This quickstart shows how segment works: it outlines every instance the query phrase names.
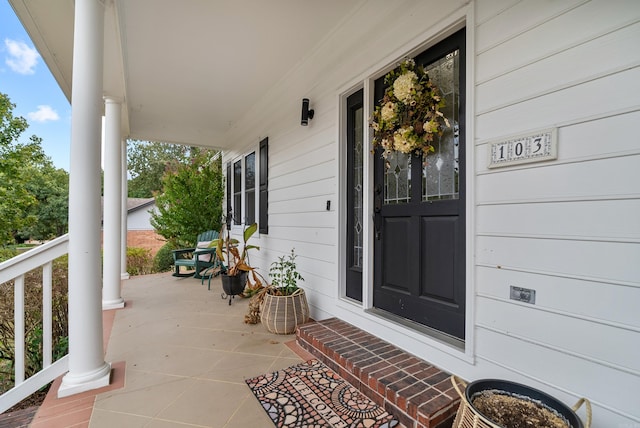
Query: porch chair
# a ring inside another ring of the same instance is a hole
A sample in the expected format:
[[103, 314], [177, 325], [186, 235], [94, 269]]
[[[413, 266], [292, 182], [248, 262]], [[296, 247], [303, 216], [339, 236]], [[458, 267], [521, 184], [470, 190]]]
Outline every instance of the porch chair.
[[[208, 268], [213, 267], [218, 263], [215, 247], [209, 248], [210, 243], [219, 237], [219, 232], [214, 230], [209, 230], [198, 235], [195, 247], [191, 248], [178, 249], [173, 251], [173, 255], [175, 270], [172, 275], [176, 277], [188, 277], [192, 276], [198, 279], [202, 278], [201, 273]], [[185, 272], [181, 272], [179, 267], [184, 267], [190, 271]]]
[[227, 270], [227, 266], [220, 260], [216, 257], [216, 261], [213, 266], [205, 269], [201, 274], [201, 284], [204, 285], [205, 278], [208, 282], [208, 291], [210, 288], [212, 278], [216, 277], [221, 274], [226, 274]]

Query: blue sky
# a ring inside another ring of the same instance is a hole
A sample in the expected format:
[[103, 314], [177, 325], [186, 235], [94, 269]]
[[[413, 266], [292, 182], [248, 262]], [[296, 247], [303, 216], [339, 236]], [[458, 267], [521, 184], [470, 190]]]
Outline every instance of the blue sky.
[[12, 114], [26, 118], [30, 126], [23, 134], [20, 141], [25, 143], [32, 134], [42, 138], [43, 149], [57, 167], [69, 171], [69, 153], [71, 129], [71, 108], [69, 103], [34, 46], [11, 7], [6, 0], [0, 0], [0, 92], [8, 95], [12, 103], [16, 105]]

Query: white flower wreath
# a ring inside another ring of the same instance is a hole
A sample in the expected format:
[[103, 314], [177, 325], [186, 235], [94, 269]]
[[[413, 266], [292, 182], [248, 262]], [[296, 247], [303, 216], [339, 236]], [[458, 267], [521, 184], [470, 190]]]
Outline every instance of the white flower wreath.
[[373, 144], [374, 149], [380, 146], [383, 150], [382, 155], [385, 159], [395, 151], [407, 154], [412, 153], [426, 157], [429, 153], [434, 151], [434, 137], [443, 135], [444, 129], [451, 126], [440, 110], [445, 105], [437, 87], [432, 83], [422, 66], [417, 67], [411, 58], [402, 62], [399, 67], [389, 73], [385, 77], [384, 82], [388, 87], [381, 102], [375, 109], [369, 125], [374, 129]]

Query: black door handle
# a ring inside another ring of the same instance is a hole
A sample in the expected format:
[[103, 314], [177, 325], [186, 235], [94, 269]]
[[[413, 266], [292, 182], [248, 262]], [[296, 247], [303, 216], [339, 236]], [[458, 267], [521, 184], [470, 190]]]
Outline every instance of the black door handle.
[[381, 212], [382, 202], [382, 186], [383, 185], [379, 184], [375, 186], [374, 211], [375, 213], [379, 213]]
[[375, 187], [374, 206], [374, 213], [375, 213], [374, 217], [375, 239], [378, 240], [381, 238], [381, 225], [382, 221], [381, 216], [381, 210], [383, 202], [382, 185], [378, 183]]

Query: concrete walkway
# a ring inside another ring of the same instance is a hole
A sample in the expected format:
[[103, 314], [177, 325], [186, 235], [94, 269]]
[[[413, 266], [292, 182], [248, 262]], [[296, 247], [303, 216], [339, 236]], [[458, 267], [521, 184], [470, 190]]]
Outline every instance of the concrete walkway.
[[[243, 380], [248, 378], [296, 364], [304, 360], [290, 348], [295, 335], [283, 336], [271, 334], [261, 324], [248, 325], [243, 322], [248, 305], [248, 299], [235, 298], [231, 306], [221, 298], [221, 286], [219, 278], [212, 282], [210, 291], [195, 278], [178, 279], [167, 273], [137, 277], [124, 282], [123, 291], [126, 307], [116, 311], [106, 354], [106, 361], [114, 363], [116, 382], [92, 399], [78, 397], [77, 404], [84, 402], [91, 412], [89, 422], [66, 416], [66, 412], [78, 413], [68, 399], [47, 399], [31, 427], [89, 426], [93, 428], [130, 427], [212, 427], [229, 428], [268, 427], [273, 425]], [[41, 415], [50, 416], [45, 421]]]

